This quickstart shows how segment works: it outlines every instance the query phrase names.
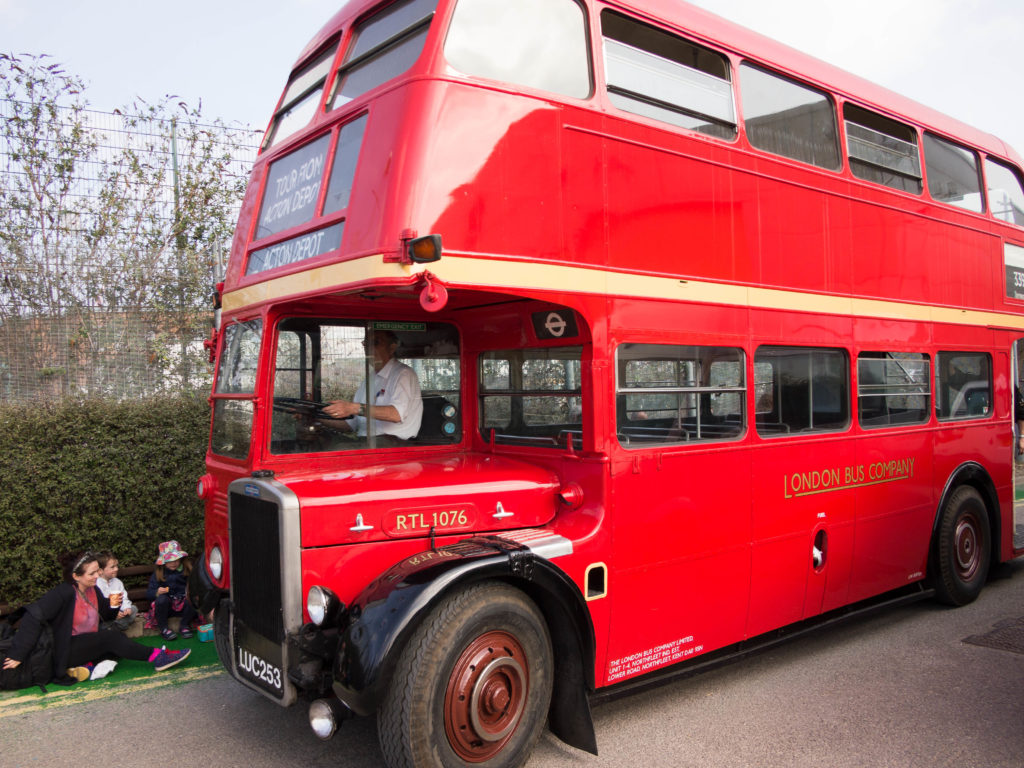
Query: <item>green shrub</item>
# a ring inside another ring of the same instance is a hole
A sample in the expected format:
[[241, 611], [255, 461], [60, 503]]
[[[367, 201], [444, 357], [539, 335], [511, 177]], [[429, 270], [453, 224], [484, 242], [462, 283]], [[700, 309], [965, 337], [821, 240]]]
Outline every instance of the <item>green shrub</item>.
[[196, 481], [203, 472], [209, 421], [209, 405], [203, 397], [176, 397], [117, 403], [105, 401], [67, 402], [47, 407], [0, 405], [0, 562], [0, 603], [18, 605], [31, 601], [61, 580], [57, 556], [72, 549], [111, 550], [123, 566], [154, 563], [158, 542], [176, 538], [190, 554], [198, 554], [203, 542], [203, 507], [195, 492]]

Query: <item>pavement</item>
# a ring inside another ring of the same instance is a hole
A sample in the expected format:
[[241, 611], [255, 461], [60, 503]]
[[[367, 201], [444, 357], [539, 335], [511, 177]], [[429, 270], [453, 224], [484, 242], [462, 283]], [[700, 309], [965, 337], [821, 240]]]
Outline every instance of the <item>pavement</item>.
[[[1022, 768], [1024, 764], [1024, 562], [1023, 558], [1003, 566], [974, 603], [955, 610], [924, 601], [885, 610], [787, 643], [742, 661], [687, 679], [596, 706], [593, 715], [600, 755], [594, 756], [567, 747], [546, 731], [524, 768], [963, 768]], [[352, 768], [383, 765], [373, 717], [347, 721], [331, 741], [323, 742], [312, 736], [303, 703], [286, 709], [236, 682], [215, 666], [181, 678], [183, 684], [160, 685], [163, 672], [144, 681], [154, 683], [100, 698], [60, 699], [44, 707], [7, 712], [0, 700], [0, 767], [9, 768], [80, 766], [84, 760], [101, 760], [106, 768], [163, 768], [167, 765], [266, 768], [285, 766]], [[97, 726], [112, 732], [115, 749], [94, 743]]]

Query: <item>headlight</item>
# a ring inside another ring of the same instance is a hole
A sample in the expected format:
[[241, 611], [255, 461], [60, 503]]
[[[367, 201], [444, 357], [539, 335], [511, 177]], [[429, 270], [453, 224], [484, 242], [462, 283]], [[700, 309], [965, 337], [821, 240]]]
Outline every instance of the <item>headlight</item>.
[[214, 489], [214, 481], [212, 475], [206, 474], [198, 479], [196, 489], [197, 496], [201, 499], [206, 499]]
[[336, 618], [341, 608], [341, 603], [333, 593], [325, 587], [315, 585], [308, 591], [306, 607], [311, 620], [316, 626], [330, 626]]
[[210, 573], [215, 580], [220, 581], [223, 573], [223, 554], [218, 546], [215, 546], [211, 549], [208, 561]]
[[330, 739], [335, 733], [337, 729], [337, 721], [330, 705], [326, 700], [318, 699], [311, 704], [308, 714], [310, 725], [317, 737], [323, 740]]
[[308, 712], [310, 725], [317, 736], [324, 740], [330, 739], [344, 720], [353, 716], [351, 710], [336, 698], [320, 699], [313, 701]]

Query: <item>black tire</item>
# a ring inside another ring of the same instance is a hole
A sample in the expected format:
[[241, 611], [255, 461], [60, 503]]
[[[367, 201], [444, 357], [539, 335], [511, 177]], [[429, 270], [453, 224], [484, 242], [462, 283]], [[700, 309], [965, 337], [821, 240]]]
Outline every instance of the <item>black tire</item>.
[[453, 593], [437, 605], [413, 634], [400, 657], [387, 694], [378, 711], [378, 735], [384, 758], [391, 768], [450, 768], [473, 765], [488, 768], [510, 768], [525, 764], [545, 724], [551, 697], [553, 676], [551, 641], [544, 619], [536, 605], [520, 591], [502, 583], [484, 582]]
[[218, 658], [221, 663], [228, 672], [232, 671], [233, 652], [230, 634], [230, 611], [228, 607], [229, 600], [223, 599], [214, 612], [214, 643]]
[[991, 539], [988, 513], [981, 495], [971, 486], [961, 486], [952, 493], [942, 511], [933, 554], [932, 579], [939, 601], [949, 605], [960, 606], [970, 603], [978, 597], [987, 579], [991, 556]]

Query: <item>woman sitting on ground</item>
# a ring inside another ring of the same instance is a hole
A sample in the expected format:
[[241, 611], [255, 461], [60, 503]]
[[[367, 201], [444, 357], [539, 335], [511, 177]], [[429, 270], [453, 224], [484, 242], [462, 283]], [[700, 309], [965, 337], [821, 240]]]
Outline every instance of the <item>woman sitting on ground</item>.
[[29, 657], [42, 629], [42, 622], [48, 622], [52, 628], [54, 652], [54, 682], [67, 686], [89, 677], [91, 666], [102, 659], [120, 658], [152, 662], [155, 672], [167, 669], [183, 661], [190, 654], [189, 650], [154, 649], [129, 639], [120, 632], [99, 629], [99, 621], [116, 619], [119, 609], [95, 586], [101, 571], [95, 554], [89, 552], [65, 555], [60, 558], [65, 581], [27, 607], [3, 667], [14, 668]]

